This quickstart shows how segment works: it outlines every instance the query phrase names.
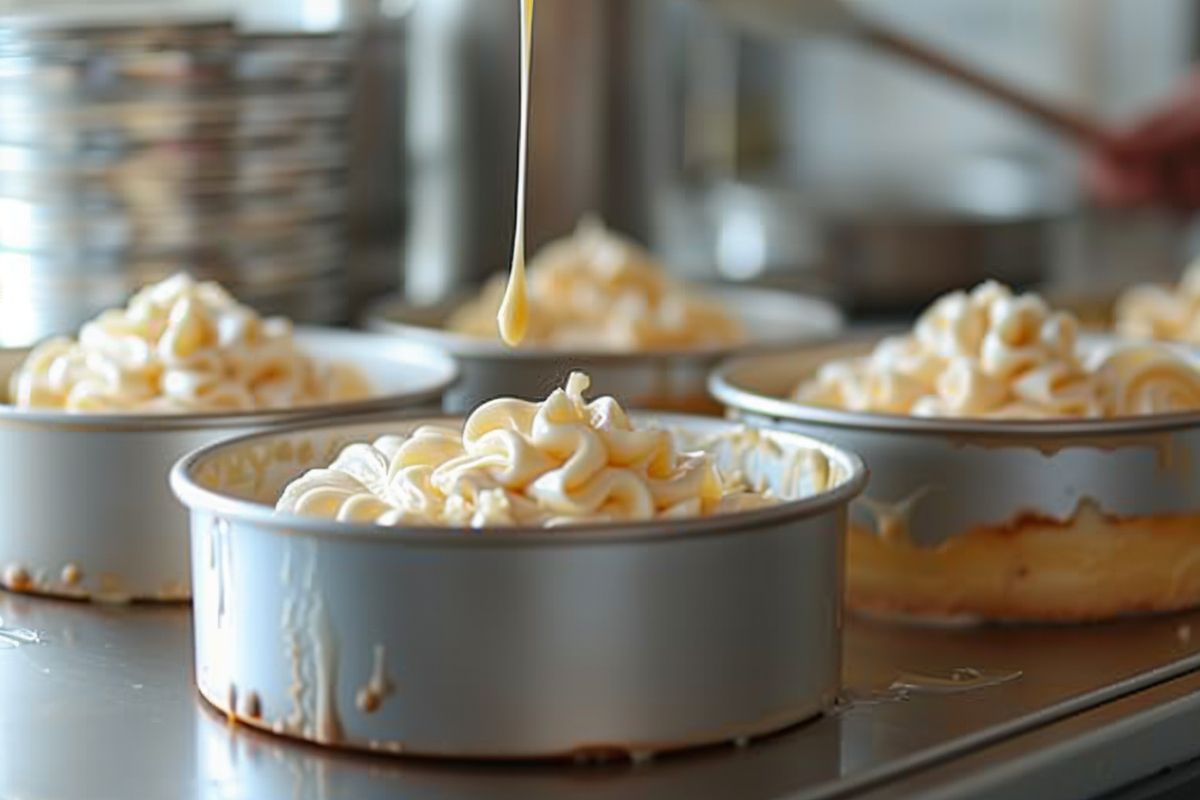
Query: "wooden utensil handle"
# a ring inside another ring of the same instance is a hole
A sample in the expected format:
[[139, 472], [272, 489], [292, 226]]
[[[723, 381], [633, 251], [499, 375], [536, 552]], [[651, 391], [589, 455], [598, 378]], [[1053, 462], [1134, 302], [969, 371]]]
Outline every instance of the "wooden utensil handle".
[[896, 32], [862, 19], [859, 30], [864, 40], [880, 49], [956, 81], [1013, 109], [1017, 110], [1080, 143], [1092, 147], [1103, 147], [1111, 141], [1107, 131], [1086, 115], [1045, 100], [987, 75], [936, 49]]

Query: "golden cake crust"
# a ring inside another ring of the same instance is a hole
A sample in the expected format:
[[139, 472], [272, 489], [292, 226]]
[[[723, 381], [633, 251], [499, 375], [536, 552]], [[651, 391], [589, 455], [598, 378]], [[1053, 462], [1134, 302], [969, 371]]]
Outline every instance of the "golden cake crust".
[[1066, 522], [1028, 514], [1000, 526], [978, 526], [935, 547], [920, 547], [907, 537], [881, 536], [852, 523], [848, 541], [848, 604], [852, 610], [875, 615], [947, 620], [962, 619], [1071, 622], [1105, 619], [1123, 615], [1174, 611], [1200, 605], [1200, 514], [1119, 517], [1102, 513], [1094, 504], [1086, 503]]

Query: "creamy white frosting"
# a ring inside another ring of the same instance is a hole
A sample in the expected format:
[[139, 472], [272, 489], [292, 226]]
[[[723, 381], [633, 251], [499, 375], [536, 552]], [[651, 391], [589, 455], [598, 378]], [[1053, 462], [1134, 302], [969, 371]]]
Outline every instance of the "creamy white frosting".
[[339, 364], [320, 364], [297, 349], [290, 322], [281, 318], [263, 319], [214, 282], [198, 282], [182, 273], [135, 293], [125, 308], [108, 310], [83, 325], [76, 340], [60, 336], [37, 345], [9, 381], [10, 402], [20, 407], [61, 409], [73, 412], [192, 412], [237, 411], [287, 407], [360, 398], [369, 393], [365, 378], [354, 366]]
[[[671, 276], [645, 249], [611, 232], [595, 220], [583, 220], [573, 235], [548, 245], [529, 263], [527, 292], [528, 302], [524, 343], [625, 351], [728, 344], [743, 340], [742, 327], [717, 304], [699, 296]], [[496, 318], [505, 292], [505, 279], [500, 275], [486, 285], [480, 297], [457, 309], [446, 325], [452, 331], [482, 337], [496, 337]]]
[[1078, 321], [1068, 313], [1050, 310], [1042, 299], [1032, 294], [1018, 295], [1001, 285], [990, 281], [970, 291], [945, 294], [920, 316], [911, 334], [886, 338], [866, 357], [834, 361], [821, 367], [814, 378], [798, 387], [794, 396], [802, 402], [851, 410], [934, 417], [1038, 418], [1123, 416], [1200, 409], [1200, 373], [1195, 364], [1156, 344], [1119, 344], [1085, 355], [1077, 340]]
[[[501, 398], [479, 406], [467, 419], [461, 430], [431, 425], [419, 427], [408, 437], [390, 436], [346, 447], [328, 468], [311, 470], [287, 486], [275, 506], [281, 511], [351, 522], [372, 522], [383, 525], [438, 525], [478, 528], [520, 525], [549, 527], [586, 522], [625, 521], [702, 516], [769, 505], [779, 501], [766, 486], [749, 487], [740, 472], [722, 473], [712, 452], [680, 449], [668, 430], [635, 426], [614, 398], [583, 399], [590, 380], [582, 373], [573, 373], [565, 385], [540, 403]], [[804, 454], [806, 473], [824, 486], [830, 466], [818, 469], [811, 459], [825, 457], [816, 451]]]
[[1130, 289], [1119, 300], [1116, 307], [1116, 329], [1124, 336], [1186, 342], [1200, 344], [1200, 260], [1188, 267], [1177, 286], [1142, 285]]
[[1109, 414], [1115, 416], [1143, 415], [1200, 410], [1200, 369], [1187, 364], [1167, 348], [1153, 344], [1131, 344], [1100, 353], [1093, 361], [1102, 402]]

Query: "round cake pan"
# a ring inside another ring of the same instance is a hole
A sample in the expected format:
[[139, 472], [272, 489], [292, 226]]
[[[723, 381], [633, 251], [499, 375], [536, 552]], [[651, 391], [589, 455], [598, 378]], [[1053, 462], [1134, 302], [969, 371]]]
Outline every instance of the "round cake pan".
[[737, 419], [826, 438], [863, 456], [871, 470], [870, 484], [852, 508], [848, 545], [848, 605], [853, 609], [882, 616], [962, 621], [993, 620], [1073, 621], [1200, 606], [1200, 487], [1195, 470], [1200, 463], [1200, 413], [1091, 420], [1000, 421], [926, 418], [849, 412], [803, 405], [788, 399], [794, 388], [829, 360], [868, 353], [873, 343], [867, 342], [737, 359], [724, 364], [711, 378], [710, 388]]
[[[0, 556], [0, 584], [9, 590], [112, 602], [143, 600], [185, 600], [191, 595], [186, 514], [173, 498], [166, 480], [171, 466], [180, 456], [196, 447], [238, 434], [280, 427], [315, 416], [345, 418], [376, 414], [385, 409], [436, 407], [443, 391], [456, 377], [452, 360], [431, 348], [384, 337], [325, 329], [298, 329], [297, 339], [305, 351], [322, 360], [337, 360], [358, 365], [372, 382], [376, 395], [360, 402], [238, 414], [141, 415], [98, 415], [22, 409], [0, 404]], [[26, 351], [0, 350], [0, 387], [17, 367]]]
[[[780, 431], [764, 433], [764, 447], [716, 447], [718, 458], [732, 460], [790, 500], [766, 509], [697, 519], [539, 529], [386, 528], [274, 513], [272, 506], [285, 484], [308, 469], [327, 465], [343, 446], [445, 419], [295, 428], [223, 443], [189, 455], [172, 470], [172, 487], [191, 510], [196, 678], [203, 697], [231, 717], [266, 730], [335, 747], [428, 756], [496, 759], [632, 757], [764, 735], [827, 710], [839, 691], [843, 538], [846, 505], [866, 478], [858, 457], [812, 439]], [[657, 421], [700, 440], [740, 426], [709, 418], [668, 415]], [[829, 460], [824, 478], [801, 482], [794, 464], [814, 447]]]
[[384, 300], [368, 313], [367, 324], [370, 329], [430, 343], [454, 355], [461, 371], [461, 381], [446, 395], [446, 411], [460, 413], [498, 395], [538, 399], [562, 383], [572, 370], [589, 372], [595, 383], [629, 406], [662, 410], [710, 413], [721, 411], [708, 395], [705, 384], [708, 373], [724, 358], [739, 350], [785, 347], [832, 337], [843, 327], [843, 316], [835, 306], [817, 298], [776, 291], [727, 286], [710, 292], [748, 331], [748, 340], [740, 346], [623, 353], [603, 350], [586, 351], [556, 347], [507, 348], [501, 342], [449, 332], [441, 327], [458, 302], [434, 307], [409, 307], [399, 300]]

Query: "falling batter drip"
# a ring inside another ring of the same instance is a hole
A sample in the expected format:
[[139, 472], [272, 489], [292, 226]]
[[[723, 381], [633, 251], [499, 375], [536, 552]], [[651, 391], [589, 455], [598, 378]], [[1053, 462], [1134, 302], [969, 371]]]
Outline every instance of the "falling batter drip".
[[518, 346], [525, 337], [528, 320], [528, 303], [525, 272], [525, 203], [528, 141], [529, 89], [531, 62], [533, 5], [535, 0], [521, 0], [522, 21], [521, 44], [521, 99], [516, 214], [513, 253], [509, 280], [497, 319], [499, 331], [503, 341], [510, 346]]

